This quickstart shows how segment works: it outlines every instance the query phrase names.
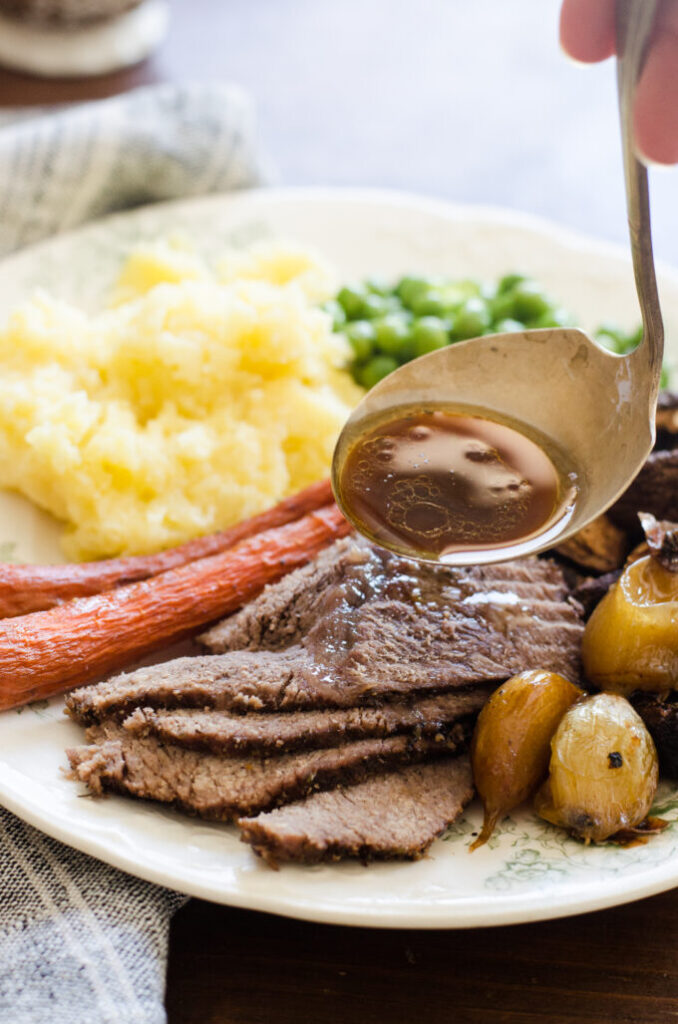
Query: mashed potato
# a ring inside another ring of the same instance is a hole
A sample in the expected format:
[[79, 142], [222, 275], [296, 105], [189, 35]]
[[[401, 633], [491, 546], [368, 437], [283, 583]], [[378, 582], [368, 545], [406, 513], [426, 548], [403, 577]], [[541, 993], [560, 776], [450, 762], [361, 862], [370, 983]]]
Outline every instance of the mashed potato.
[[330, 319], [314, 305], [332, 294], [336, 285], [329, 270], [308, 253], [287, 247], [259, 247], [228, 256], [213, 269], [186, 247], [162, 242], [133, 252], [122, 272], [110, 306], [93, 317], [43, 294], [16, 311], [0, 335], [0, 485], [20, 492], [67, 524], [62, 543], [67, 556], [79, 559], [156, 550], [226, 526], [272, 505], [280, 498], [327, 474], [337, 433], [361, 392], [342, 368], [348, 357], [343, 338], [332, 333]]

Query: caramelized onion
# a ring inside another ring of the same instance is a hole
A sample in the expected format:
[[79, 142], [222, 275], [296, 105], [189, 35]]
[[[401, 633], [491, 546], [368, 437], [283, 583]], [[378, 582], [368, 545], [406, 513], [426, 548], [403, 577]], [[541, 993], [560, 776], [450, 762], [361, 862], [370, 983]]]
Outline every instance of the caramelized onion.
[[641, 718], [622, 696], [601, 692], [570, 708], [564, 716], [552, 740], [549, 777], [536, 796], [535, 807], [539, 815], [553, 824], [563, 827], [585, 841], [601, 842], [621, 831], [637, 828], [649, 812], [656, 792], [658, 777], [658, 761], [655, 746]]
[[594, 611], [586, 626], [582, 646], [582, 658], [587, 677], [600, 689], [625, 694], [637, 689], [659, 692], [678, 687], [678, 573], [669, 571], [649, 555], [630, 564]]
[[480, 713], [473, 738], [471, 752], [474, 780], [484, 808], [483, 828], [478, 838], [471, 846], [472, 850], [485, 843], [501, 818], [532, 795], [547, 774], [551, 739], [564, 713], [583, 692], [559, 674], [534, 669], [515, 676], [498, 688]]

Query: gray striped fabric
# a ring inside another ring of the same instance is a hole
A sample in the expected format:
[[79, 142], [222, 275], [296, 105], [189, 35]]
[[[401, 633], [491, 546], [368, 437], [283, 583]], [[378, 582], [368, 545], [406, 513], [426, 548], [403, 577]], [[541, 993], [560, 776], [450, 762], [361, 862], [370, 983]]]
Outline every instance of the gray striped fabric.
[[[259, 184], [263, 170], [255, 148], [253, 114], [249, 100], [240, 90], [227, 86], [156, 86], [116, 99], [33, 118], [10, 120], [0, 130], [0, 255], [109, 212], [152, 201]], [[128, 876], [44, 836], [0, 808], [0, 1023], [5, 1024], [161, 1024], [165, 1019], [163, 1001], [170, 917], [185, 898]]]
[[155, 201], [250, 186], [263, 180], [262, 162], [256, 150], [253, 108], [248, 96], [234, 85], [155, 86], [112, 99], [10, 123], [0, 130], [0, 256], [112, 211]]
[[163, 1004], [169, 923], [171, 916], [184, 900], [182, 896], [130, 877], [48, 838], [0, 808], [0, 1021], [5, 1024], [161, 1024], [165, 1019]]

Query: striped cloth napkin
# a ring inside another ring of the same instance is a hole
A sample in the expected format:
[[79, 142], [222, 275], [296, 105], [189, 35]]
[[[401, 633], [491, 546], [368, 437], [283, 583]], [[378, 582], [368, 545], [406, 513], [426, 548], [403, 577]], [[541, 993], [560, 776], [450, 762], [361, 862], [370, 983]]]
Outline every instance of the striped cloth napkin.
[[0, 256], [110, 212], [157, 201], [260, 184], [264, 168], [256, 146], [253, 106], [245, 93], [235, 86], [217, 84], [176, 86], [167, 84], [138, 90], [124, 96], [33, 118], [14, 120], [0, 129]]
[[[106, 213], [149, 202], [259, 184], [263, 167], [256, 150], [253, 111], [247, 96], [232, 86], [162, 86], [146, 88], [119, 98], [31, 118], [8, 119], [0, 131], [0, 256]], [[129, 876], [53, 841], [0, 807], [0, 1021], [4, 1024], [161, 1024], [165, 1019], [163, 1002], [170, 917], [185, 898]]]

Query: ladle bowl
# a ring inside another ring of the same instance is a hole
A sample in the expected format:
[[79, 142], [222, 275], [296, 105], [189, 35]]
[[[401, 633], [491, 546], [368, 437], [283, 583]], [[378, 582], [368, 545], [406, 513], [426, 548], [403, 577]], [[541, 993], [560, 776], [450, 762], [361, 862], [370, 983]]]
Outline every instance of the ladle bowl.
[[360, 530], [363, 526], [344, 503], [339, 482], [348, 452], [370, 423], [404, 407], [444, 406], [473, 410], [543, 438], [567, 456], [578, 476], [578, 493], [572, 514], [546, 526], [542, 531], [509, 546], [456, 551], [445, 555], [445, 564], [490, 563], [543, 550], [570, 537], [610, 506], [635, 476], [654, 445], [654, 422], [663, 351], [663, 329], [652, 254], [647, 173], [634, 154], [631, 127], [632, 98], [654, 19], [656, 0], [620, 0], [617, 5], [618, 87], [628, 215], [634, 271], [643, 322], [643, 339], [638, 347], [626, 357], [608, 352], [579, 329], [552, 328], [486, 336], [458, 343], [418, 358], [390, 374], [367, 393], [346, 423], [335, 449], [332, 470], [333, 486], [341, 509]]
[[487, 336], [466, 341], [424, 356], [395, 371], [370, 390], [344, 426], [333, 459], [333, 487], [342, 511], [359, 526], [349, 507], [344, 507], [337, 477], [354, 442], [362, 435], [365, 425], [404, 406], [425, 407], [443, 402], [453, 407], [471, 406], [497, 414], [497, 418], [551, 440], [556, 448], [567, 454], [578, 475], [578, 494], [571, 517], [530, 538], [504, 548], [460, 551], [445, 556], [446, 564], [489, 563], [540, 551], [574, 534], [613, 503], [634, 476], [652, 448], [654, 437], [651, 414], [656, 398], [647, 392], [646, 360], [640, 348], [626, 358], [607, 352], [580, 330], [559, 328]]

